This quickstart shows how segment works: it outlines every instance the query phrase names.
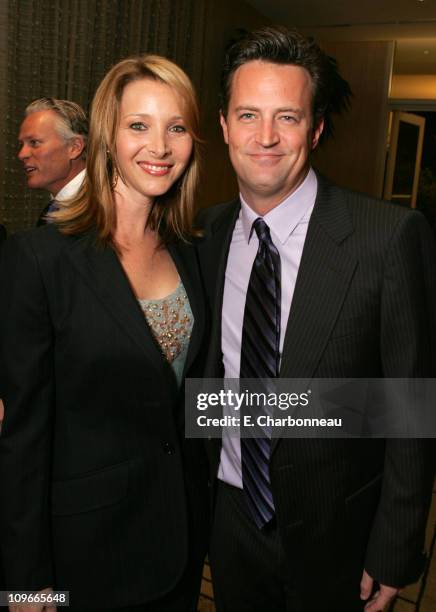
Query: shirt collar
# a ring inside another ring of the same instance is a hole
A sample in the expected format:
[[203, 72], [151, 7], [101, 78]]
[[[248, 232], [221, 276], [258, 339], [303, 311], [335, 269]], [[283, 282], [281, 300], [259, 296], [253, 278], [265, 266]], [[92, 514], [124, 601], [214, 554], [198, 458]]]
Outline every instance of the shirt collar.
[[[300, 186], [279, 204], [263, 217], [272, 232], [279, 240], [283, 245], [287, 241], [297, 226], [305, 217], [309, 218], [316, 198], [317, 190], [317, 179], [314, 170], [310, 168], [306, 177]], [[244, 200], [240, 194], [241, 208], [241, 221], [245, 239], [249, 244], [251, 229], [254, 221], [259, 217]]]
[[52, 199], [61, 202], [69, 199], [75, 196], [81, 186], [86, 174], [86, 170], [84, 169], [80, 172], [70, 181], [55, 195], [52, 194]]

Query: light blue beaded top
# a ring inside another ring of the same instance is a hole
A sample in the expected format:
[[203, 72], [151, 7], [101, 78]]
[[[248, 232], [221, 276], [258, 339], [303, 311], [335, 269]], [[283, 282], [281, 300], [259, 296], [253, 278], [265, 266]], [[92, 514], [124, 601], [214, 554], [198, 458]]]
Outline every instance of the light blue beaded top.
[[170, 364], [176, 376], [179, 387], [180, 386], [194, 320], [188, 297], [181, 280], [175, 291], [163, 298], [151, 300], [143, 299], [138, 300], [146, 318], [148, 324], [165, 357]]

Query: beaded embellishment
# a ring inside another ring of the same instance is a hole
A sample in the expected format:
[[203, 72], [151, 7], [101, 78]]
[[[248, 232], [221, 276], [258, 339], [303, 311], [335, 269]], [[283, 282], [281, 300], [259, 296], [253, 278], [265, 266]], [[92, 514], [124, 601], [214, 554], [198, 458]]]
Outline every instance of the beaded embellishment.
[[182, 283], [179, 284], [175, 291], [162, 299], [150, 300], [138, 300], [146, 318], [147, 322], [165, 357], [169, 363], [173, 362], [183, 350], [189, 341], [193, 325], [193, 317], [191, 312], [188, 298]]

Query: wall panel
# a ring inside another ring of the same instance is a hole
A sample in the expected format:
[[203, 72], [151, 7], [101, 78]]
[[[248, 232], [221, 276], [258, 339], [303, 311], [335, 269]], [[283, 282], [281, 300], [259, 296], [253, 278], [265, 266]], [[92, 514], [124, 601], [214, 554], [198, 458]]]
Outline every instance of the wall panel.
[[314, 165], [324, 174], [339, 185], [378, 197], [382, 195], [385, 162], [388, 119], [388, 100], [393, 58], [394, 42], [328, 42], [320, 44], [326, 52], [337, 59], [341, 73], [349, 82], [354, 94], [350, 111], [335, 120], [335, 136], [331, 141], [327, 141], [314, 155]]

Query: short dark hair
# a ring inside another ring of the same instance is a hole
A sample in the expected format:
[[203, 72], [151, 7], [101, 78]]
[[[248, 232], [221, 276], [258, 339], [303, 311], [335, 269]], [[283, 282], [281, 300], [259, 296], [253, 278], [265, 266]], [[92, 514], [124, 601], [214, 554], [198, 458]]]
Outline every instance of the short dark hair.
[[238, 36], [231, 41], [227, 48], [221, 78], [221, 88], [220, 97], [221, 111], [226, 117], [231, 93], [233, 75], [238, 68], [249, 61], [258, 60], [280, 64], [287, 64], [299, 66], [307, 70], [311, 77], [313, 86], [313, 99], [312, 112], [313, 126], [316, 127], [324, 118], [324, 130], [322, 135], [324, 139], [333, 133], [332, 113], [340, 113], [349, 107], [352, 94], [349, 84], [343, 79], [339, 73], [336, 60], [323, 52], [313, 38], [306, 38], [294, 29], [288, 29], [281, 26], [264, 27], [251, 32], [239, 29]]

